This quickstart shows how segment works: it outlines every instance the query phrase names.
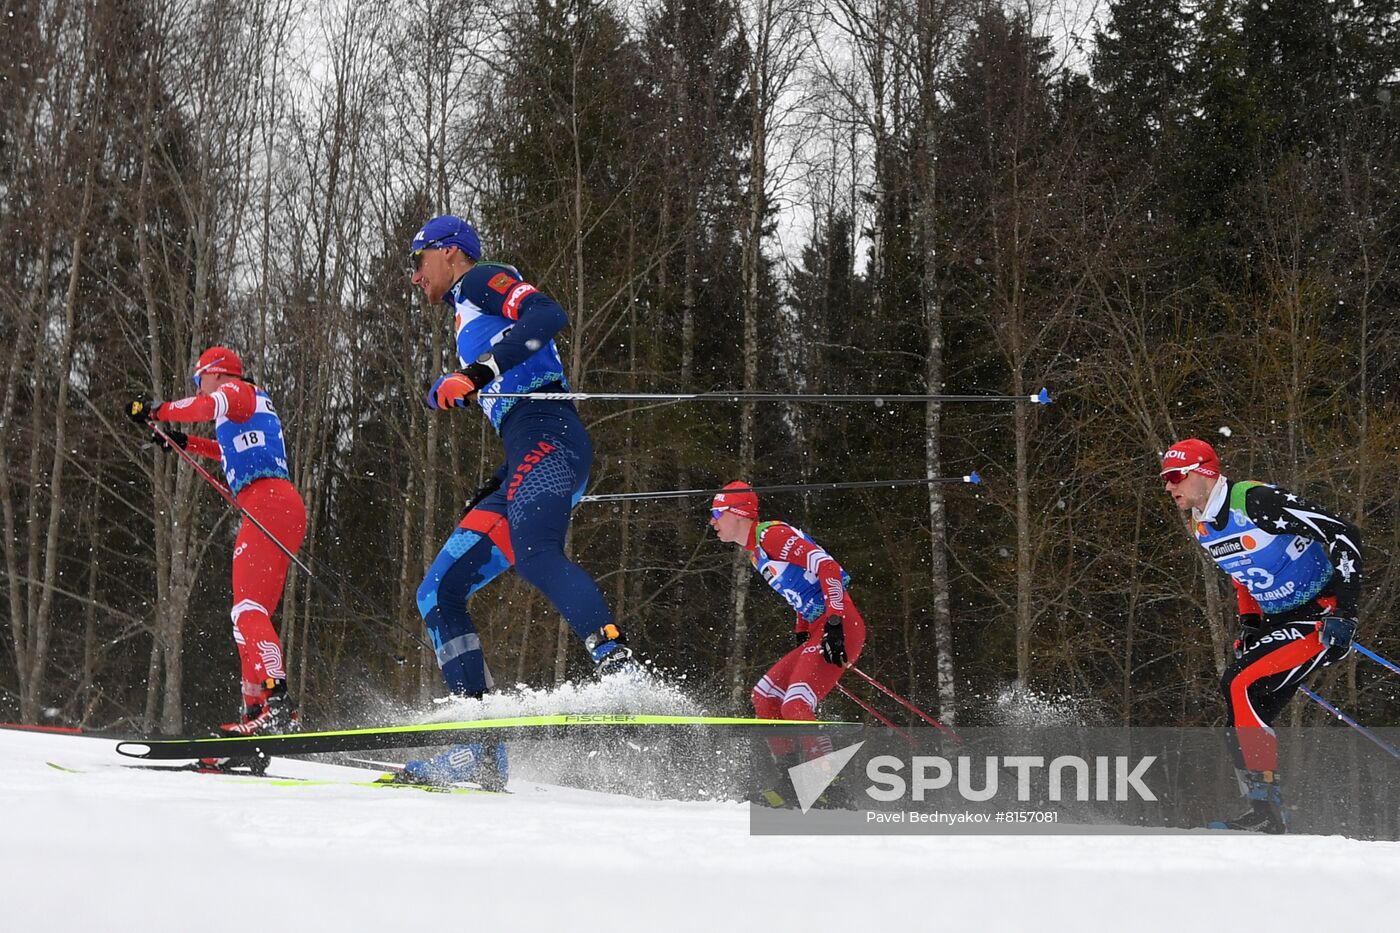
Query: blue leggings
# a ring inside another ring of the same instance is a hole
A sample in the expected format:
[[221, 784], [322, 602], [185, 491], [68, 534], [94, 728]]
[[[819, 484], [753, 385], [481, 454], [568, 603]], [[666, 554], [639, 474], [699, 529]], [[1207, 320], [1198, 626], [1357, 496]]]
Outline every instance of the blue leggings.
[[478, 696], [488, 688], [480, 640], [466, 605], [470, 596], [513, 565], [523, 578], [547, 597], [581, 640], [614, 620], [594, 579], [564, 555], [564, 542], [573, 509], [586, 488], [593, 454], [590, 437], [572, 405], [552, 400], [527, 400], [516, 405], [503, 422], [501, 434], [507, 458], [503, 487], [469, 511], [439, 552], [417, 592], [418, 607], [430, 635], [446, 684], [455, 693]]

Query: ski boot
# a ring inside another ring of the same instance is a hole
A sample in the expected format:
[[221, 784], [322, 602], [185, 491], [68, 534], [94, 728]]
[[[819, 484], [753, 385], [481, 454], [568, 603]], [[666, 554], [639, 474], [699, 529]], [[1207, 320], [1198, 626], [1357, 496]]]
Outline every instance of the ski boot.
[[776, 809], [795, 809], [799, 807], [797, 795], [790, 776], [790, 769], [802, 763], [802, 752], [794, 751], [787, 753], [770, 755], [769, 759], [774, 765], [774, 769], [764, 769], [767, 773], [758, 776], [750, 799], [752, 803]]
[[[755, 803], [777, 809], [802, 809], [802, 803], [792, 778], [791, 770], [811, 759], [799, 751], [786, 754], [773, 756], [778, 774], [768, 776], [767, 786], [759, 786], [750, 800]], [[830, 782], [820, 794], [806, 809], [812, 810], [850, 810], [859, 809], [859, 802], [839, 778]]]
[[248, 706], [240, 722], [220, 725], [220, 734], [227, 736], [276, 735], [299, 731], [300, 723], [299, 713], [287, 692], [285, 682], [268, 679], [263, 703]]
[[495, 792], [505, 791], [510, 767], [504, 743], [469, 743], [456, 746], [432, 758], [408, 761], [402, 769], [394, 773], [388, 783], [444, 788], [464, 782], [474, 783], [484, 790]]
[[[239, 722], [221, 724], [217, 736], [224, 737], [264, 735], [278, 735], [298, 731], [300, 727], [299, 713], [287, 692], [285, 681], [270, 679], [264, 685], [266, 691], [262, 703], [247, 705]], [[202, 770], [245, 771], [259, 775], [265, 773], [270, 757], [260, 749], [254, 749], [252, 754], [219, 758], [201, 758], [198, 764]]]
[[810, 809], [839, 810], [855, 810], [860, 809], [860, 802], [844, 784], [838, 780], [829, 785], [812, 805]]
[[610, 623], [585, 638], [585, 645], [595, 664], [595, 673], [601, 678], [622, 674], [634, 679], [639, 679], [645, 675], [644, 669], [634, 656], [632, 650], [627, 646], [626, 639], [615, 624]]
[[1212, 823], [1210, 827], [1274, 834], [1283, 834], [1287, 832], [1287, 817], [1282, 805], [1279, 776], [1275, 771], [1237, 771], [1237, 777], [1250, 803], [1250, 810], [1232, 819]]

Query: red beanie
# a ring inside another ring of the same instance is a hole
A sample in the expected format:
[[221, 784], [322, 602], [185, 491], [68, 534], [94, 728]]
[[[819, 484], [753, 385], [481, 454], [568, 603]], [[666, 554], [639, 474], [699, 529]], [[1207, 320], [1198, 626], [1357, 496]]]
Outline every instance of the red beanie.
[[741, 517], [757, 520], [759, 513], [758, 497], [749, 484], [741, 481], [735, 481], [727, 484], [722, 492], [713, 497], [711, 509], [726, 509]]
[[1176, 442], [1164, 455], [1161, 464], [1162, 472], [1186, 469], [1206, 477], [1214, 477], [1220, 474], [1221, 466], [1219, 458], [1213, 448], [1203, 440], [1191, 438]]
[[205, 350], [199, 358], [193, 375], [194, 381], [198, 385], [200, 377], [206, 374], [223, 374], [242, 377], [244, 373], [242, 364], [238, 355], [230, 349], [220, 346], [212, 346]]

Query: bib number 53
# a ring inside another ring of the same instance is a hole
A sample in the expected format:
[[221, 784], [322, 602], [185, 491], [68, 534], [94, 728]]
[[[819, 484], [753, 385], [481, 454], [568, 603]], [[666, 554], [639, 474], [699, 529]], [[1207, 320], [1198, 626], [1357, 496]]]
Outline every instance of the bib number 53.
[[1259, 567], [1252, 567], [1231, 573], [1234, 578], [1252, 592], [1272, 588], [1275, 581], [1274, 575]]

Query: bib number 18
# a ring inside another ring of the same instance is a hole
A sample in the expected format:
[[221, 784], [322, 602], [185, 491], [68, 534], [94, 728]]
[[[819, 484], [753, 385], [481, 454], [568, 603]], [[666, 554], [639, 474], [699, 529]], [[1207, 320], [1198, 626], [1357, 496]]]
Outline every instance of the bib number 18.
[[254, 447], [260, 447], [265, 445], [266, 439], [263, 432], [254, 430], [242, 433], [234, 437], [233, 444], [235, 450], [242, 452]]

